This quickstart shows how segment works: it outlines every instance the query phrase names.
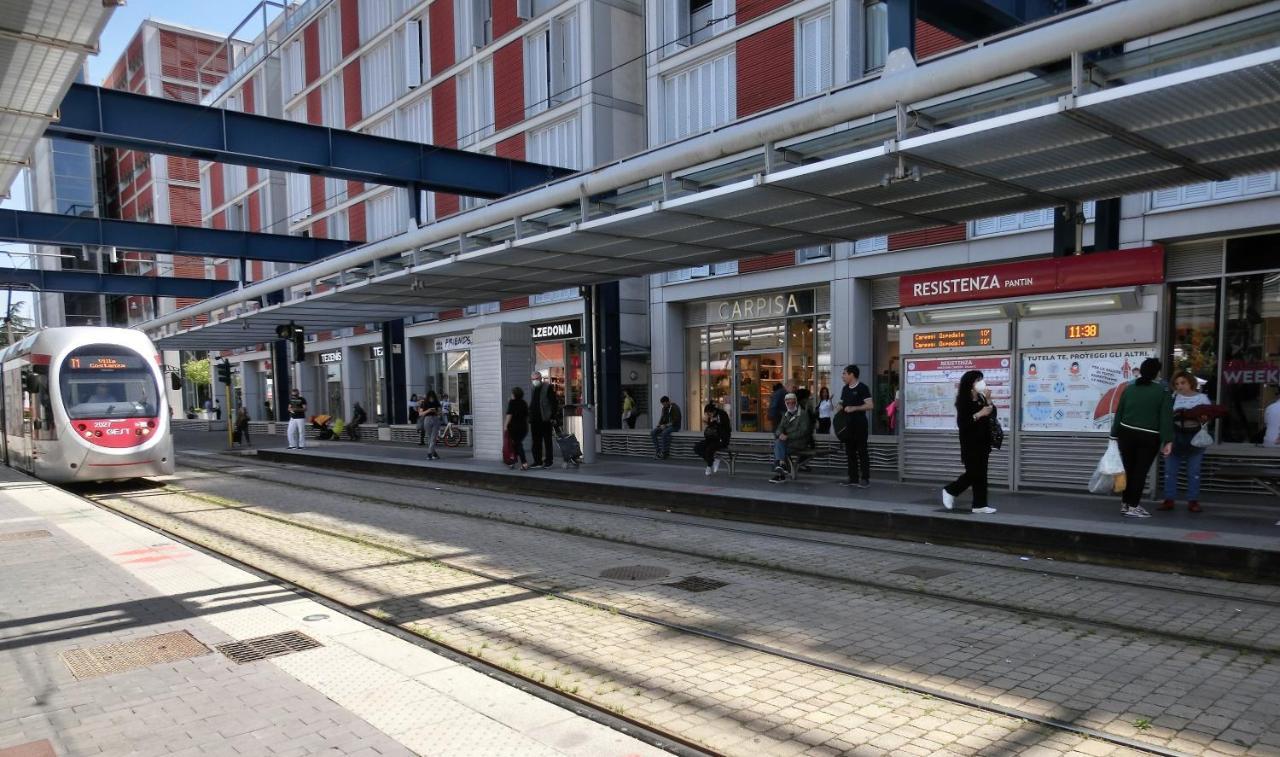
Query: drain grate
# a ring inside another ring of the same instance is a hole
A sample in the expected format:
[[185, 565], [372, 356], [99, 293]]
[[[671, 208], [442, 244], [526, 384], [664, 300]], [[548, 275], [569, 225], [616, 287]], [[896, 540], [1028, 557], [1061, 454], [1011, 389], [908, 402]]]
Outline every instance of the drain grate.
[[289, 631], [270, 635], [218, 645], [214, 648], [237, 664], [243, 664], [320, 647], [324, 645], [299, 631]]
[[728, 585], [727, 582], [695, 576], [691, 576], [677, 582], [665, 584], [664, 585], [690, 592], [703, 592], [715, 590]]
[[145, 667], [156, 664], [183, 660], [207, 654], [210, 650], [186, 631], [180, 631], [85, 649], [75, 649], [62, 652], [60, 656], [75, 678], [82, 680]]
[[956, 571], [945, 570], [921, 566], [910, 566], [889, 571], [890, 573], [908, 575], [925, 580], [929, 580], [954, 573]]
[[601, 578], [617, 580], [634, 581], [659, 579], [669, 576], [669, 570], [661, 567], [639, 565], [637, 566], [628, 566], [606, 569], [599, 574]]
[[28, 531], [0, 533], [0, 542], [18, 541], [45, 538], [51, 537], [51, 533], [46, 530], [34, 530]]

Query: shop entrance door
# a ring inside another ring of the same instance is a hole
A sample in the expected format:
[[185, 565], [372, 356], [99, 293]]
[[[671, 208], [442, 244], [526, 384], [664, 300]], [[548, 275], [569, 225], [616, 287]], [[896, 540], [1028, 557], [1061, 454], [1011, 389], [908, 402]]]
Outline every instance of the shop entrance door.
[[737, 422], [737, 430], [744, 432], [773, 431], [772, 426], [767, 417], [773, 384], [783, 381], [783, 355], [780, 351], [754, 354], [739, 354], [735, 356], [735, 387]]

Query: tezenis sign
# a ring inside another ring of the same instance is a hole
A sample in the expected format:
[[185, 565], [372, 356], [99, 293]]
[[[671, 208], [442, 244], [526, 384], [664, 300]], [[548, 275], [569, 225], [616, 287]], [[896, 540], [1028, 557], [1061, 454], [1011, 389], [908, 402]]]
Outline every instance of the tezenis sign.
[[901, 276], [900, 282], [899, 304], [904, 307], [1004, 298], [1160, 283], [1164, 281], [1164, 249], [1159, 246], [1145, 247], [1067, 257]]

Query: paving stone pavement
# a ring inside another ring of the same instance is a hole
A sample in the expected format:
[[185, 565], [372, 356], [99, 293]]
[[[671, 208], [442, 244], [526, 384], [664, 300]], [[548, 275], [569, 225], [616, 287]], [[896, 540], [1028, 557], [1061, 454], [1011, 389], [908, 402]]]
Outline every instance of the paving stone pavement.
[[[1186, 646], [1135, 641], [1143, 656], [1126, 651], [1132, 640], [1114, 632], [1091, 641], [1086, 631], [931, 597], [906, 597], [752, 567], [682, 556], [661, 558], [673, 577], [713, 572], [731, 586], [691, 599], [655, 582], [637, 585], [598, 579], [602, 569], [655, 558], [649, 550], [466, 518], [370, 504], [341, 494], [324, 495], [256, 481], [247, 495], [243, 480], [185, 473], [183, 484], [260, 506], [255, 509], [362, 538], [364, 543], [325, 535], [183, 494], [111, 497], [111, 504], [307, 586], [524, 673], [730, 753], [837, 753], [847, 748], [962, 753], [1020, 752], [1030, 745], [1082, 753], [1110, 753], [1116, 746], [1019, 723], [1013, 719], [712, 640], [684, 635], [621, 615], [551, 598], [416, 558], [425, 555], [450, 555], [449, 561], [504, 578], [575, 588], [574, 596], [747, 638], [800, 654], [999, 704], [1004, 696], [1021, 709], [1066, 720], [1079, 719], [1116, 734], [1191, 753], [1243, 753], [1203, 719], [1227, 711], [1220, 695], [1182, 723], [1162, 722], [1163, 709], [1143, 715], [1148, 698], [1171, 695], [1176, 681], [1189, 674], [1230, 677], [1233, 661], [1195, 655], [1155, 675], [1141, 670], [1152, 654], [1183, 654]], [[1245, 715], [1256, 703], [1243, 701], [1262, 679], [1243, 672], [1232, 685]], [[1265, 754], [1274, 718], [1257, 711], [1265, 725], [1248, 747]], [[1114, 673], [1118, 657], [1134, 660], [1124, 679]], [[371, 547], [371, 542], [398, 545], [401, 553]], [[1245, 721], [1237, 715], [1224, 728]]]
[[[11, 471], [0, 468], [0, 599], [0, 751], [47, 739], [59, 755], [268, 754], [435, 755], [655, 755], [662, 752], [526, 694], [262, 579]], [[78, 680], [58, 654], [184, 630], [207, 646], [286, 630], [302, 630], [320, 640], [324, 647], [242, 666], [209, 649], [191, 658]]]
[[[1277, 753], [1278, 704], [1268, 695], [1278, 676], [1271, 657], [1205, 644], [1175, 642], [1146, 635], [1014, 615], [930, 597], [906, 597], [868, 588], [817, 584], [810, 578], [672, 555], [660, 556], [674, 576], [708, 573], [733, 585], [688, 603], [669, 599], [674, 592], [654, 581], [630, 591], [597, 577], [600, 570], [626, 562], [630, 547], [444, 516], [427, 518], [408, 510], [348, 501], [305, 514], [310, 521], [439, 554], [475, 551], [449, 561], [495, 572], [495, 557], [510, 575], [532, 576], [548, 585], [577, 588], [573, 595], [675, 622], [731, 630], [748, 639], [838, 663], [853, 660], [866, 670], [1098, 728], [1191, 753]], [[1140, 586], [1080, 588], [1078, 581], [1021, 573], [1004, 580], [1019, 597], [1054, 591], [1055, 584], [1074, 583], [1067, 598], [1080, 607], [1095, 605], [1121, 615], [1126, 607], [1161, 609], [1161, 601], [1173, 604], [1212, 638], [1221, 607], [1196, 610], [1204, 596], [1184, 601], [1166, 591], [1134, 600]], [[1237, 584], [1121, 571], [1136, 580], [1146, 576], [1174, 587], [1226, 592]], [[1275, 625], [1275, 608], [1245, 606], [1254, 617], [1240, 628]], [[684, 527], [666, 529], [668, 538], [707, 539], [709, 535]], [[502, 498], [483, 494], [472, 497], [493, 513]], [[457, 497], [428, 490], [422, 498], [434, 505]], [[656, 534], [642, 533], [630, 518], [631, 537], [640, 542]], [[360, 486], [364, 497], [379, 490], [372, 480]], [[655, 560], [651, 550], [638, 550], [633, 560]], [[777, 542], [758, 538], [781, 560]], [[219, 490], [218, 479], [196, 480], [197, 484]], [[509, 506], [528, 512], [527, 502]], [[411, 538], [428, 531], [433, 539]]]

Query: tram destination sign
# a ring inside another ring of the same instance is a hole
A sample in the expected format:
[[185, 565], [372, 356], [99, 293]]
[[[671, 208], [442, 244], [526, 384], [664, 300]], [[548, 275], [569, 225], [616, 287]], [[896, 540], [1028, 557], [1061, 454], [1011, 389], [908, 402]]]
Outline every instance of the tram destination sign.
[[993, 333], [991, 328], [967, 329], [939, 331], [918, 332], [912, 333], [912, 341], [913, 351], [920, 351], [934, 349], [975, 347], [988, 347], [992, 346]]

